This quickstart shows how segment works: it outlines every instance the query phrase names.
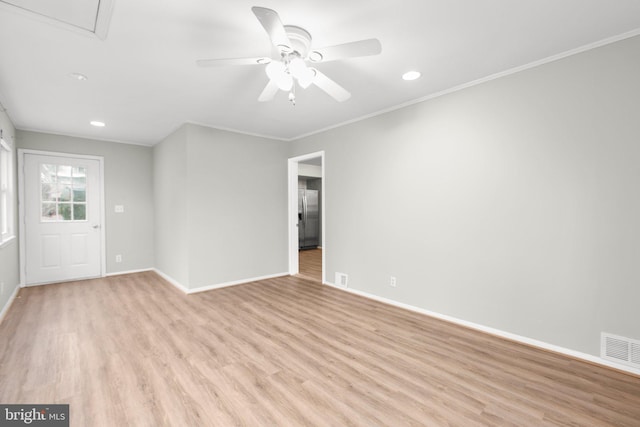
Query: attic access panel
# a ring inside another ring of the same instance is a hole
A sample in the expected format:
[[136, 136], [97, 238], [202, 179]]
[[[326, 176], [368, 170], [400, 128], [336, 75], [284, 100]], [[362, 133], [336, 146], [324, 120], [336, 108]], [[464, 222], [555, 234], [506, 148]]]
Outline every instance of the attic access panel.
[[46, 18], [75, 28], [81, 30], [96, 34], [99, 38], [104, 39], [106, 35], [112, 7], [113, 0], [58, 0], [54, 1], [42, 0], [0, 0], [0, 3], [4, 3], [41, 16]]

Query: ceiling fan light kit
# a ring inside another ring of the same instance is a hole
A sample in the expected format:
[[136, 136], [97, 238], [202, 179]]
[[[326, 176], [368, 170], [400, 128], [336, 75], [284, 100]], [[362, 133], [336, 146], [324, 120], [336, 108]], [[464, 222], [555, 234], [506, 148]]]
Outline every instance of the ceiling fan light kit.
[[266, 65], [265, 71], [269, 79], [267, 85], [259, 97], [257, 101], [266, 102], [272, 100], [279, 90], [289, 92], [288, 99], [295, 106], [295, 94], [296, 84], [304, 90], [313, 84], [339, 102], [345, 101], [352, 96], [347, 90], [315, 68], [309, 67], [307, 61], [314, 64], [347, 58], [376, 55], [381, 53], [381, 43], [376, 39], [369, 39], [311, 50], [311, 34], [301, 27], [290, 25], [283, 25], [278, 14], [274, 10], [255, 6], [251, 10], [262, 25], [280, 56], [274, 59], [266, 57], [256, 58], [236, 58], [200, 60], [196, 61], [197, 65], [205, 67], [212, 66], [235, 65]]
[[316, 73], [314, 69], [307, 67], [303, 59], [295, 55], [295, 51], [291, 54], [283, 55], [283, 61], [271, 61], [265, 68], [266, 73], [270, 80], [276, 83], [279, 89], [286, 91], [290, 91], [294, 84], [294, 79], [301, 88], [305, 89], [311, 85], [315, 79]]

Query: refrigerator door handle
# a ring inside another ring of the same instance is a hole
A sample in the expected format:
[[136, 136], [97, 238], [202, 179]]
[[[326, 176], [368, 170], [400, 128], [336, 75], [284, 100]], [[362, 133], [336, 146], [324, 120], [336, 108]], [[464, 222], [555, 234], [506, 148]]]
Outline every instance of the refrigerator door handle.
[[303, 197], [303, 221], [306, 225], [307, 219], [307, 201], [306, 194], [304, 194]]

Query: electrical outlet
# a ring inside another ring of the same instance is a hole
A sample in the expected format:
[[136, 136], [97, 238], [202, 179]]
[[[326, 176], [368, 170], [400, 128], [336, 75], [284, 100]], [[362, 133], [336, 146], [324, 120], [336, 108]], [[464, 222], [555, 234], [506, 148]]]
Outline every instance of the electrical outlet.
[[390, 278], [389, 285], [392, 287], [397, 287], [397, 284], [396, 277], [392, 276]]
[[122, 256], [123, 255], [119, 254], [115, 256], [115, 262], [118, 263], [122, 262]]
[[0, 282], [0, 295], [3, 295], [4, 293], [4, 282]]

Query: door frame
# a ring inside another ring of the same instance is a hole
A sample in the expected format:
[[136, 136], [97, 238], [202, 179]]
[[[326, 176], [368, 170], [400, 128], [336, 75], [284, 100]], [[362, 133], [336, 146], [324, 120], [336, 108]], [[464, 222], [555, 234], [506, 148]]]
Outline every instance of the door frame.
[[[104, 157], [100, 156], [86, 155], [28, 149], [18, 149], [18, 192], [19, 214], [19, 229], [18, 233], [19, 237], [20, 254], [19, 258], [20, 266], [20, 287], [26, 287], [26, 228], [25, 205], [26, 201], [24, 167], [25, 155], [36, 155], [74, 159], [82, 159], [97, 160], [99, 163], [99, 210], [100, 216], [99, 220], [100, 224], [100, 248], [101, 252], [100, 261], [100, 277], [105, 277], [106, 273], [106, 239], [105, 206], [104, 175]], [[30, 285], [28, 286], [37, 286], [46, 284], [47, 283]]]
[[288, 219], [289, 241], [289, 275], [299, 274], [298, 236], [298, 164], [306, 160], [321, 157], [321, 218], [322, 240], [322, 284], [326, 284], [326, 254], [327, 250], [326, 233], [326, 227], [325, 200], [326, 196], [325, 179], [325, 151], [320, 151], [298, 156], [288, 159]]

